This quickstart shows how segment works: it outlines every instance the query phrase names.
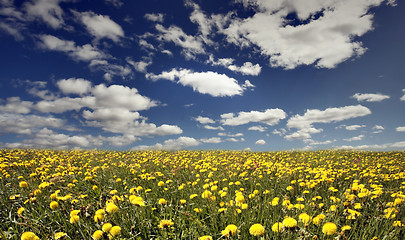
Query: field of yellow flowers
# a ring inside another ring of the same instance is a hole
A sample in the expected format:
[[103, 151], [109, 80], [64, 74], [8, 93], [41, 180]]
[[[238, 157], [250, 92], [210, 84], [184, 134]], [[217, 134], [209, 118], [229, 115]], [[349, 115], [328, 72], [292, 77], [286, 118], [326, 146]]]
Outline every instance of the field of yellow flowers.
[[314, 152], [287, 151], [275, 152], [207, 151], [135, 151], [131, 152], [97, 151], [0, 150], [1, 189], [0, 200], [0, 239], [154, 239], [302, 239], [387, 239], [405, 239], [405, 152], [318, 151]]

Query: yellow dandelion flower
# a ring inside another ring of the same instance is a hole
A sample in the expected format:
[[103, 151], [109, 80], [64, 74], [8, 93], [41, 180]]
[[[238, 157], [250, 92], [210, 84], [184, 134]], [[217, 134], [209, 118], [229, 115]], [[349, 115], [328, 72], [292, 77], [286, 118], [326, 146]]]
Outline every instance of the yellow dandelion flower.
[[329, 222], [328, 222], [324, 224], [322, 228], [322, 232], [327, 235], [333, 235], [335, 232], [336, 234], [337, 228], [336, 224]]
[[78, 222], [80, 218], [78, 215], [73, 215], [75, 216], [71, 216], [70, 221], [70, 223], [74, 224]]
[[54, 201], [53, 200], [50, 204], [50, 208], [53, 210], [54, 210], [59, 207], [59, 206], [58, 202]]
[[211, 198], [212, 194], [210, 191], [206, 190], [202, 193], [201, 197], [205, 199]]
[[237, 195], [235, 198], [235, 202], [239, 203], [243, 203], [245, 200], [244, 196], [241, 194]]
[[110, 232], [111, 228], [113, 227], [111, 223], [105, 223], [104, 225], [103, 223], [102, 230], [103, 231], [107, 233]]
[[28, 183], [25, 181], [21, 181], [19, 184], [19, 185], [21, 188], [25, 188], [28, 187]]
[[297, 222], [294, 218], [290, 217], [286, 217], [283, 221], [282, 223], [284, 224], [282, 225], [288, 228], [292, 228], [297, 226]]
[[166, 184], [162, 181], [159, 181], [158, 184], [159, 187], [162, 187]]
[[299, 220], [305, 224], [305, 225], [309, 225], [307, 224], [311, 221], [311, 217], [306, 213], [301, 213], [299, 216]]
[[190, 194], [190, 199], [192, 199], [198, 196], [197, 194], [192, 194], [191, 196]]
[[20, 207], [17, 211], [18, 216], [19, 215], [23, 215], [22, 214], [25, 210], [25, 208], [24, 207]]
[[106, 212], [110, 213], [114, 213], [118, 211], [119, 210], [118, 206], [117, 206], [113, 203], [111, 203], [107, 205], [106, 208]]
[[109, 233], [114, 237], [120, 234], [121, 232], [121, 227], [117, 226], [113, 226], [110, 230]]
[[181, 199], [180, 202], [182, 205], [186, 204], [187, 201], [185, 199]]
[[162, 205], [167, 204], [167, 202], [164, 198], [161, 198], [158, 200], [158, 204]]
[[200, 208], [194, 208], [193, 210], [198, 213], [201, 213], [202, 211], [202, 209]]
[[160, 229], [164, 229], [165, 227], [169, 227], [175, 224], [170, 220], [164, 219], [163, 219], [161, 220], [160, 221], [158, 226]]
[[238, 228], [237, 226], [233, 224], [229, 224], [225, 229], [226, 230], [232, 235], [230, 236], [234, 236], [234, 235], [236, 232]]
[[351, 226], [347, 225], [346, 225], [342, 227], [341, 230], [343, 232], [347, 230], [350, 230], [351, 228]]
[[283, 224], [282, 222], [276, 222], [276, 223], [272, 225], [272, 231], [275, 232], [282, 232], [283, 230], [284, 225]]
[[63, 232], [58, 232], [56, 233], [55, 233], [54, 237], [56, 240], [60, 239], [64, 239], [65, 236], [66, 238], [67, 234]]
[[40, 240], [38, 236], [34, 235], [36, 234], [32, 232], [24, 232], [21, 236], [21, 240]]
[[260, 224], [253, 224], [249, 229], [249, 233], [254, 236], [259, 236], [264, 234], [265, 230], [264, 226], [263, 226]]
[[393, 226], [396, 227], [400, 227], [404, 226], [401, 221], [394, 221]]
[[92, 236], [94, 240], [99, 240], [103, 238], [103, 234], [105, 234], [100, 230], [96, 230], [93, 234]]
[[198, 240], [213, 240], [213, 238], [211, 236], [207, 235], [205, 236], [199, 237]]
[[103, 220], [104, 219], [104, 215], [100, 214], [96, 214], [94, 217], [94, 221], [97, 222], [99, 222]]

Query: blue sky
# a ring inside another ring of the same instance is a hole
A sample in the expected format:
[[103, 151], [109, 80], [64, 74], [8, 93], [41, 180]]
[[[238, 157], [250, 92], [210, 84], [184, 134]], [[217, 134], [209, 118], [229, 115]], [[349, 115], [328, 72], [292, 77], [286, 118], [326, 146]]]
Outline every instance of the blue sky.
[[402, 2], [390, 0], [341, 0], [233, 0], [229, 1], [195, 0], [158, 1], [154, 0], [123, 1], [119, 0], [92, 1], [78, 0], [36, 0], [24, 1], [0, 0], [0, 148], [111, 149], [121, 150], [158, 149], [219, 149], [265, 151], [281, 150], [356, 149], [388, 151], [405, 149], [405, 71], [404, 66], [405, 8]]

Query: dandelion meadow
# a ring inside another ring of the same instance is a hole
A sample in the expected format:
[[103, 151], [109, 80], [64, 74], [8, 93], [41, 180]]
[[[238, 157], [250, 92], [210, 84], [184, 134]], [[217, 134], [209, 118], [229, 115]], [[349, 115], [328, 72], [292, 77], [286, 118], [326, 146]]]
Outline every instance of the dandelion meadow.
[[405, 233], [405, 193], [405, 152], [318, 151], [314, 152], [286, 151], [270, 152], [214, 151], [83, 151], [19, 150], [0, 150], [1, 183], [0, 208], [0, 239], [7, 239], [223, 239], [404, 239]]

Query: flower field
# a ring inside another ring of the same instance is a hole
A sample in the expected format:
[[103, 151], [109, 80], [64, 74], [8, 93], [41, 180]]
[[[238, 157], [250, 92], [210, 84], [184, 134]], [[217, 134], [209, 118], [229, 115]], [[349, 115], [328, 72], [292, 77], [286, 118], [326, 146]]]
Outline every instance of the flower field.
[[218, 239], [401, 239], [405, 239], [405, 152], [318, 151], [314, 152], [285, 151], [279, 152], [201, 151], [136, 151], [132, 152], [98, 151], [4, 150], [0, 150], [1, 189], [0, 200], [0, 239]]

